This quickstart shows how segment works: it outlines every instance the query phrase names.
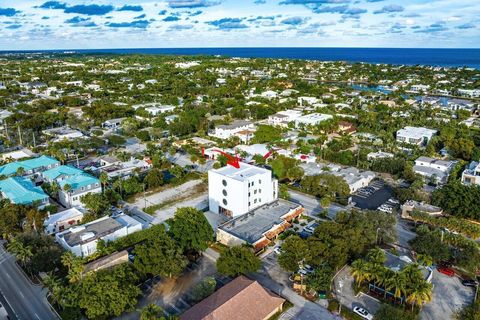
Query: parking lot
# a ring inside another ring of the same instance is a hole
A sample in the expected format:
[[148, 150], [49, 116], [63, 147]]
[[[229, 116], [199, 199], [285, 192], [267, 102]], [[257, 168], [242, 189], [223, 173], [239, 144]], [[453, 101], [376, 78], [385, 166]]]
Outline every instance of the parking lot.
[[362, 209], [376, 210], [390, 199], [394, 197], [394, 193], [391, 187], [387, 185], [381, 180], [375, 180], [367, 187], [357, 190], [352, 196], [352, 200], [355, 204], [355, 207]]
[[461, 284], [461, 279], [457, 277], [450, 277], [442, 274], [435, 270], [434, 271], [432, 282], [433, 286], [433, 296], [432, 301], [424, 306], [421, 313], [421, 320], [453, 319], [455, 312], [462, 309], [466, 305], [470, 304], [474, 297], [474, 288], [466, 287]]

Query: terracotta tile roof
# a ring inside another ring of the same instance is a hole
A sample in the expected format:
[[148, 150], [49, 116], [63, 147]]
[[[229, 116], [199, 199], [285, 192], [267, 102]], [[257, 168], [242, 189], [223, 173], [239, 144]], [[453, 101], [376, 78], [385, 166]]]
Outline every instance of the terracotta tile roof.
[[188, 310], [180, 316], [180, 320], [262, 320], [266, 319], [280, 309], [285, 301], [284, 299], [279, 297], [268, 291], [264, 288], [256, 281], [251, 280], [243, 276], [240, 276], [235, 279], [217, 291]]

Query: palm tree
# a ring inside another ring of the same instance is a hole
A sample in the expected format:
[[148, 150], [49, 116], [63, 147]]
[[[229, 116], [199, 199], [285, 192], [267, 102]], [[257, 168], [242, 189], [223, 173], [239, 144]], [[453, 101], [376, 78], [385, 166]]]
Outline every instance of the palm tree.
[[52, 196], [53, 196], [58, 199], [58, 192], [60, 191], [60, 187], [56, 181], [53, 181], [51, 185], [50, 184], [50, 188]]
[[82, 260], [74, 255], [72, 252], [68, 251], [62, 255], [61, 260], [62, 264], [68, 269], [68, 275], [67, 277], [71, 283], [76, 282], [82, 279], [84, 267]]
[[22, 264], [24, 267], [26, 264], [30, 259], [33, 255], [31, 246], [26, 246], [20, 241], [15, 238], [8, 244], [7, 248]]
[[431, 301], [432, 297], [432, 288], [431, 284], [426, 282], [427, 281], [421, 281], [423, 282], [418, 282], [411, 293], [407, 296], [407, 302], [412, 304], [412, 312], [415, 305], [419, 306], [420, 308], [424, 305], [423, 304], [428, 302]]
[[390, 290], [394, 289], [394, 294], [395, 298], [399, 298], [406, 294], [406, 289], [407, 279], [404, 273], [400, 272], [395, 272], [386, 282], [386, 290]]
[[108, 183], [108, 175], [104, 172], [102, 172], [99, 177], [99, 179], [102, 185], [102, 193], [106, 192], [105, 191], [106, 184]]
[[352, 263], [352, 275], [355, 279], [358, 288], [361, 284], [361, 283], [365, 281], [370, 279], [371, 275], [369, 268], [368, 262], [365, 261], [361, 259], [358, 259]]
[[54, 303], [59, 304], [61, 299], [63, 288], [60, 279], [55, 276], [51, 273], [49, 273], [43, 278], [43, 282], [46, 288], [48, 288], [50, 292], [50, 295]]
[[67, 193], [69, 206], [71, 207], [71, 196], [72, 186], [70, 184], [66, 184], [63, 186], [63, 190]]
[[16, 171], [16, 175], [19, 176], [23, 176], [25, 173], [25, 169], [23, 167], [19, 167]]

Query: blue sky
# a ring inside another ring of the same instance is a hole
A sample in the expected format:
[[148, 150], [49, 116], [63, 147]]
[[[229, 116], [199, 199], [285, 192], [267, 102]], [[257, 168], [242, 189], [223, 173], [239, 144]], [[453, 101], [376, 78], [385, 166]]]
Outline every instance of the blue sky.
[[244, 0], [165, 0], [161, 1], [95, 0], [38, 1], [34, 0], [0, 0], [0, 50], [41, 49], [139, 48], [152, 47], [244, 47], [269, 46], [342, 47], [480, 47], [480, 0]]

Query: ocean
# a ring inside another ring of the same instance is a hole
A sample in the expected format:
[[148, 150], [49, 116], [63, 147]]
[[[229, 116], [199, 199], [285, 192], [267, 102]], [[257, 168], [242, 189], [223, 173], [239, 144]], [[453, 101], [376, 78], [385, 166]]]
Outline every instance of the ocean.
[[438, 49], [416, 48], [300, 48], [287, 47], [263, 48], [258, 47], [254, 48], [244, 48], [164, 48], [98, 49], [60, 50], [30, 51], [0, 51], [0, 53], [37, 52], [62, 52], [91, 53], [132, 54], [155, 54], [178, 55], [219, 55], [233, 57], [260, 58], [281, 58], [311, 60], [380, 63], [400, 65], [423, 65], [449, 67], [460, 67], [464, 66], [472, 68], [480, 69], [480, 49]]

